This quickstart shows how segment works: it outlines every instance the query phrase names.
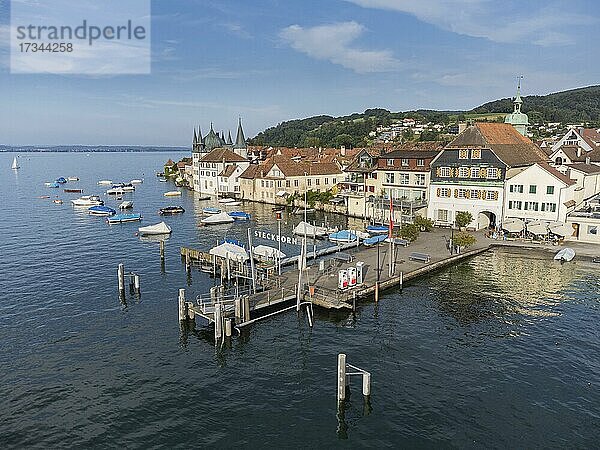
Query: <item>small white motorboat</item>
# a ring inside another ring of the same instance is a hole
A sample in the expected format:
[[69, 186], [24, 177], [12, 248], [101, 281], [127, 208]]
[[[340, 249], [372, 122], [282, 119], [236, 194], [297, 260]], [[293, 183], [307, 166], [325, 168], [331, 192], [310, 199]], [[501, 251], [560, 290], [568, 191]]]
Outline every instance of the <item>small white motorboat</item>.
[[223, 205], [225, 206], [240, 206], [241, 204], [241, 202], [239, 201], [230, 201], [232, 202], [228, 202]]
[[143, 179], [134, 179], [129, 182], [132, 184], [141, 184], [143, 183]]
[[78, 181], [80, 180], [79, 177], [71, 176], [66, 178], [68, 179], [66, 180], [71, 181]]
[[112, 188], [107, 190], [106, 193], [108, 195], [115, 195], [120, 196], [128, 192], [119, 187], [120, 188]]
[[114, 183], [110, 180], [100, 180], [98, 183], [98, 185], [111, 185]]
[[140, 236], [158, 235], [167, 234], [171, 234], [172, 230], [166, 223], [160, 221], [160, 223], [148, 226], [138, 228], [138, 232]]
[[123, 201], [123, 202], [119, 204], [119, 209], [128, 209], [133, 208], [133, 202], [131, 201]]
[[17, 157], [14, 157], [13, 162], [11, 168], [14, 170], [16, 170], [20, 168], [20, 166], [18, 164]]
[[226, 197], [227, 198], [222, 198], [218, 200], [218, 203], [225, 204], [227, 204], [232, 203], [237, 201], [235, 199]]
[[202, 210], [204, 214], [213, 215], [218, 214], [222, 212], [221, 209], [214, 207], [206, 207]]
[[235, 219], [225, 212], [222, 212], [217, 214], [211, 215], [201, 220], [201, 223], [205, 225], [211, 225], [220, 224], [231, 223], [235, 221]]
[[123, 191], [127, 192], [131, 192], [135, 191], [135, 186], [132, 185], [134, 184], [128, 183], [116, 183], [112, 185], [112, 189], [120, 189]]
[[99, 196], [93, 195], [88, 196], [83, 196], [77, 199], [71, 200], [72, 205], [78, 207], [82, 207], [99, 206], [104, 205], [103, 199], [102, 201]]
[[572, 260], [575, 256], [575, 251], [571, 248], [567, 247], [562, 249], [555, 254], [554, 259], [555, 260], [563, 262], [568, 262]]
[[237, 245], [231, 242], [224, 242], [209, 250], [209, 254], [225, 259], [228, 259], [242, 263], [248, 260], [249, 258], [248, 254], [244, 248]]
[[306, 222], [302, 221], [293, 229], [293, 234], [302, 236], [311, 237], [324, 237], [328, 234], [329, 230], [327, 228], [313, 225]]
[[273, 247], [264, 245], [259, 245], [254, 247], [252, 252], [254, 257], [260, 261], [267, 261], [285, 258], [286, 254]]
[[182, 196], [182, 192], [180, 191], [168, 191], [170, 192], [165, 192], [164, 195], [166, 197]]

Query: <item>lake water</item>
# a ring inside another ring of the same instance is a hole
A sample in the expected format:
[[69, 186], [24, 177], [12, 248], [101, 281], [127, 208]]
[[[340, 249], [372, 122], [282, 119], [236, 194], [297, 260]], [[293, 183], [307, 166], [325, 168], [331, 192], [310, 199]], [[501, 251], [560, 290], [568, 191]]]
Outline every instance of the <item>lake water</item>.
[[[547, 254], [491, 251], [405, 286], [403, 291], [386, 291], [378, 304], [362, 303], [354, 316], [317, 312], [314, 329], [309, 328], [305, 316], [290, 312], [260, 322], [219, 350], [215, 349], [212, 330], [199, 320], [195, 331], [181, 332], [177, 319], [177, 289], [187, 287], [189, 294], [205, 292], [214, 281], [195, 271], [189, 280], [179, 257], [180, 245], [208, 249], [223, 236], [245, 238], [247, 227], [242, 224], [199, 229], [202, 204], [188, 191], [179, 199], [167, 199], [161, 194], [174, 188], [153, 175], [167, 159], [186, 156], [178, 153], [22, 153], [18, 173], [9, 169], [13, 154], [0, 154], [0, 192], [4, 213], [0, 266], [0, 438], [1, 447], [272, 447], [403, 447], [420, 448], [467, 447], [484, 448], [597, 447], [600, 425], [600, 286], [596, 265], [576, 258], [573, 263], [558, 265]], [[109, 225], [70, 206], [67, 200], [78, 195], [44, 187], [43, 182], [74, 175], [82, 179], [65, 187], [82, 187], [85, 194], [102, 193], [98, 180], [124, 181], [145, 178], [131, 198], [145, 225], [160, 222], [156, 209], [173, 203], [185, 206], [186, 214], [163, 219], [173, 227], [163, 272], [157, 242], [144, 242], [134, 235], [139, 224]], [[371, 404], [365, 406], [357, 379], [343, 414], [336, 412], [336, 355], [345, 351], [349, 362], [372, 372]], [[116, 289], [116, 267], [119, 262], [141, 275], [142, 298], [120, 303]], [[242, 207], [253, 214], [253, 228], [275, 230], [271, 206], [253, 204]], [[41, 195], [59, 195], [66, 203], [57, 206]], [[283, 228], [289, 232], [299, 218], [287, 218]], [[344, 218], [328, 217], [342, 226]]]

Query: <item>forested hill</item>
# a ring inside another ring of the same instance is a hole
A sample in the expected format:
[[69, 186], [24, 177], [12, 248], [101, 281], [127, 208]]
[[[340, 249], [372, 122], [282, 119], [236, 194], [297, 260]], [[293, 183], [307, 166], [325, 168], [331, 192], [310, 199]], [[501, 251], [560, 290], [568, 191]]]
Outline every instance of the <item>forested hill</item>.
[[[428, 122], [448, 124], [456, 121], [462, 115], [505, 113], [511, 112], [513, 108], [511, 97], [486, 103], [469, 111], [445, 111], [421, 110], [402, 112], [391, 112], [381, 108], [369, 109], [362, 113], [355, 113], [347, 116], [335, 117], [324, 115], [287, 121], [283, 122], [260, 133], [249, 142], [254, 145], [265, 145], [294, 147], [317, 146], [356, 146], [369, 144], [369, 133], [376, 130], [378, 125], [390, 125], [394, 120], [408, 117]], [[530, 123], [543, 122], [600, 122], [600, 86], [592, 86], [539, 96], [524, 96], [523, 111], [529, 115]]]
[[[559, 92], [541, 96], [523, 96], [523, 112], [528, 113], [530, 123], [541, 122], [595, 122], [600, 121], [600, 86], [590, 86], [588, 87]], [[473, 113], [504, 113], [512, 110], [512, 98], [507, 98], [486, 103], [472, 110]]]

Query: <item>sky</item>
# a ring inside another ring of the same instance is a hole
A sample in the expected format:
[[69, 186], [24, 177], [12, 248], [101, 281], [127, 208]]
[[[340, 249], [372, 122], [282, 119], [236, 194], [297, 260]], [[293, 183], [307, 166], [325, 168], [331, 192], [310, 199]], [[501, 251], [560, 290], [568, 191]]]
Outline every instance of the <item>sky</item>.
[[150, 74], [126, 75], [11, 74], [9, 52], [10, 1], [0, 0], [0, 145], [133, 145], [190, 146], [195, 125], [206, 133], [212, 121], [215, 130], [234, 131], [240, 117], [247, 137], [283, 121], [317, 115], [344, 115], [375, 107], [397, 111], [423, 108], [457, 110], [470, 109], [485, 102], [514, 95], [517, 76], [522, 75], [522, 95], [540, 95], [599, 83], [600, 67], [596, 44], [600, 19], [600, 3], [595, 0], [318, 0], [152, 0], [151, 5], [151, 70]]

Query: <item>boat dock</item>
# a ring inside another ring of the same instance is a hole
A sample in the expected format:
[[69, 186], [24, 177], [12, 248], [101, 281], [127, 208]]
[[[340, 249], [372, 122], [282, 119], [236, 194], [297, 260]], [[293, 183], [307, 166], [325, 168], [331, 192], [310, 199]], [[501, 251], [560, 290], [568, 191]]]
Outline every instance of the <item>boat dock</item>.
[[[185, 292], [180, 293], [180, 320], [191, 319], [198, 315], [215, 324], [215, 337], [231, 335], [231, 328], [240, 328], [261, 319], [306, 305], [310, 322], [313, 305], [330, 310], [353, 311], [358, 300], [372, 298], [378, 301], [380, 292], [393, 287], [402, 287], [404, 283], [488, 250], [494, 243], [478, 233], [476, 245], [459, 254], [450, 254], [447, 244], [451, 230], [437, 229], [428, 233], [421, 233], [418, 240], [406, 246], [383, 244], [368, 248], [354, 243], [331, 247], [314, 252], [307, 252], [306, 267], [301, 270], [297, 267], [302, 258], [298, 256], [286, 258], [285, 263], [287, 267], [278, 277], [274, 263], [261, 271], [260, 263], [249, 271], [247, 265], [234, 266], [205, 252], [183, 247], [180, 252], [189, 269], [197, 262], [200, 266], [217, 268], [212, 275], [221, 274], [222, 285], [213, 287], [210, 293], [191, 299], [185, 299]], [[338, 271], [358, 266], [362, 266], [362, 280], [358, 279], [356, 285], [340, 289], [338, 285]]]

